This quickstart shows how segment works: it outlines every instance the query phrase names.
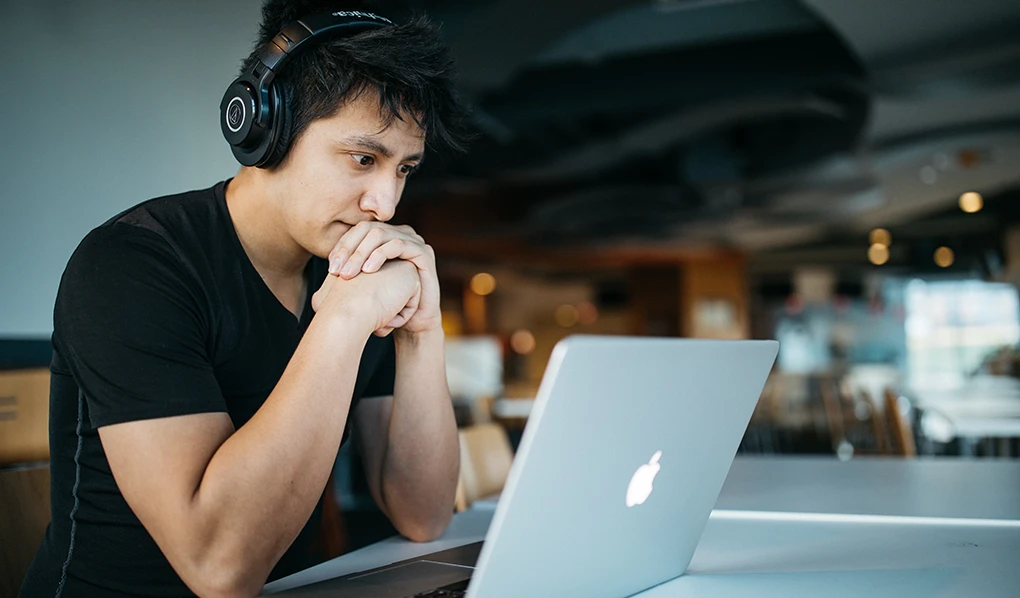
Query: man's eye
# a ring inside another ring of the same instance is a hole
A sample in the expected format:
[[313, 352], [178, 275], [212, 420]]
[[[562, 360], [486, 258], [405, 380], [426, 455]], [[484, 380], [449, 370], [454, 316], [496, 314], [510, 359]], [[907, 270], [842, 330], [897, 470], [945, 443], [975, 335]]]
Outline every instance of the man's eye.
[[355, 154], [351, 154], [352, 158], [357, 161], [360, 166], [368, 166], [373, 164], [374, 160], [371, 156], [365, 155]]
[[413, 174], [418, 169], [418, 165], [403, 164], [400, 168], [400, 172], [406, 176]]

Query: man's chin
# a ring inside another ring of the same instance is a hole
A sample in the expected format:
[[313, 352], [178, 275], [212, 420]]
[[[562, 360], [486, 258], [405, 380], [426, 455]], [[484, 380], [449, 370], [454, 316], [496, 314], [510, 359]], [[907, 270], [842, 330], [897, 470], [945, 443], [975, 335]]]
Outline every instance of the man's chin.
[[337, 222], [330, 226], [322, 237], [323, 239], [322, 245], [317, 245], [312, 253], [317, 256], [323, 258], [328, 258], [329, 254], [336, 246], [344, 235], [353, 227], [341, 222]]

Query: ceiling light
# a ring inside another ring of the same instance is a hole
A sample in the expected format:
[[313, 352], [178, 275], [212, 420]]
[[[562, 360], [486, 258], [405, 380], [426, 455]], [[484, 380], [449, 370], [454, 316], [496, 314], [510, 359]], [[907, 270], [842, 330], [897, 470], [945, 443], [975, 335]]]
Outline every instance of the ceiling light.
[[868, 258], [871, 263], [875, 265], [882, 265], [888, 262], [890, 256], [888, 247], [885, 245], [877, 243], [871, 245], [868, 251]]
[[959, 205], [961, 210], [967, 213], [975, 213], [979, 211], [983, 208], [983, 198], [978, 192], [968, 192], [961, 195], [959, 199]]
[[951, 248], [943, 246], [936, 249], [934, 253], [934, 260], [937, 265], [943, 268], [948, 268], [954, 263], [955, 255]]
[[877, 228], [872, 230], [869, 236], [870, 243], [873, 245], [877, 244], [886, 246], [887, 247], [891, 245], [891, 235], [888, 230], [881, 228]]

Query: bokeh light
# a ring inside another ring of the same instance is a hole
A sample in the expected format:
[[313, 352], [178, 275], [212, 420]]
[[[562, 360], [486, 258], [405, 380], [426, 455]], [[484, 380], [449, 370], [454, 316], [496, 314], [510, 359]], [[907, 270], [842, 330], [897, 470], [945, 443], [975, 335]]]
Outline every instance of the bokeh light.
[[567, 304], [561, 306], [555, 310], [555, 321], [561, 326], [567, 328], [575, 326], [578, 323], [580, 315], [577, 308], [572, 305]]
[[888, 247], [885, 245], [877, 243], [871, 245], [868, 251], [868, 258], [871, 263], [875, 265], [882, 265], [888, 262], [890, 256]]
[[983, 208], [983, 198], [978, 192], [968, 192], [961, 195], [959, 199], [959, 206], [961, 210], [967, 213], [975, 213], [979, 211]]
[[533, 333], [528, 330], [521, 329], [514, 332], [510, 338], [510, 344], [513, 351], [522, 355], [526, 355], [534, 351], [536, 344], [536, 340]]
[[887, 247], [890, 246], [892, 241], [891, 234], [887, 229], [877, 228], [870, 232], [869, 238], [871, 245], [882, 245]]
[[489, 273], [482, 272], [477, 274], [471, 279], [470, 286], [471, 290], [478, 295], [483, 296], [491, 294], [496, 289], [496, 279]]
[[583, 301], [577, 305], [578, 317], [579, 323], [586, 326], [594, 324], [598, 319], [599, 315], [597, 307], [592, 303], [588, 301]]
[[937, 265], [943, 268], [948, 268], [954, 263], [955, 257], [953, 250], [948, 247], [943, 246], [936, 249], [934, 253], [934, 260]]

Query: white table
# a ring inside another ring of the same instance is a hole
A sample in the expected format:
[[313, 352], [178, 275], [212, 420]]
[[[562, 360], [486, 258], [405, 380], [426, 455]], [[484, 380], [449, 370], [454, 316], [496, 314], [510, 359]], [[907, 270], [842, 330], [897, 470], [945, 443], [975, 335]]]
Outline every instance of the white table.
[[721, 519], [713, 514], [686, 575], [640, 594], [641, 598], [710, 597], [788, 597], [792, 596], [847, 597], [1016, 597], [1020, 588], [1020, 568], [1016, 567], [1016, 557], [1020, 552], [1020, 526], [979, 526], [916, 524], [800, 521], [758, 521], [751, 519]]
[[[1020, 462], [943, 460], [863, 460], [846, 463], [825, 459], [737, 458], [686, 575], [640, 594], [641, 598], [661, 598], [677, 596], [1016, 596], [1020, 587], [1020, 569], [1015, 562], [1020, 550]], [[394, 537], [265, 586], [269, 594], [482, 540], [493, 511], [483, 507], [457, 515], [446, 534], [437, 542], [417, 545]]]
[[717, 509], [843, 514], [1020, 520], [1020, 460], [940, 458], [901, 459], [897, 458], [862, 458], [841, 462], [832, 457], [804, 457], [742, 456], [735, 459], [716, 505]]
[[1020, 438], [1020, 384], [1015, 379], [998, 377], [981, 377], [959, 390], [942, 392], [914, 392], [912, 396], [917, 406], [928, 412], [932, 412], [944, 418], [949, 428], [946, 432], [950, 435], [972, 442], [984, 438]]

